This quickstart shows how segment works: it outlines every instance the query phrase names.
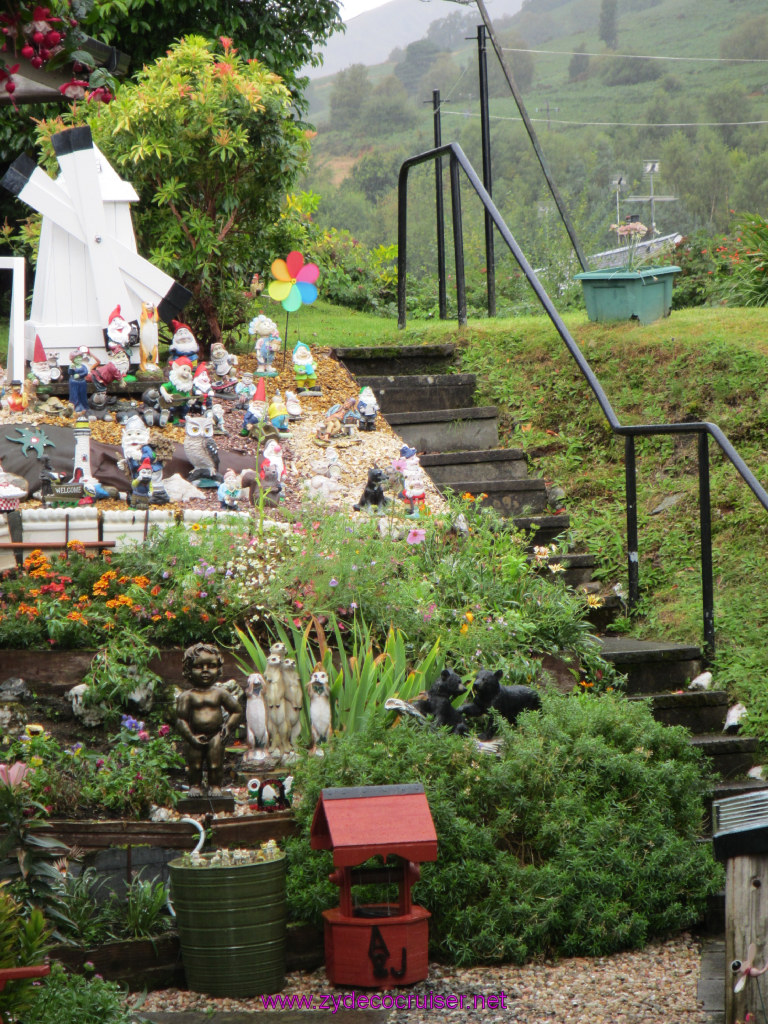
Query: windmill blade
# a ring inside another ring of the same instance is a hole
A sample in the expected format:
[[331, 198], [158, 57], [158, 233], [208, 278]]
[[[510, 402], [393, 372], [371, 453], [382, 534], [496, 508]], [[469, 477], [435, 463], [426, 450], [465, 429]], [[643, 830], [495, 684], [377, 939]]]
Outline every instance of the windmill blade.
[[89, 254], [100, 317], [106, 325], [110, 312], [117, 303], [127, 310], [130, 305], [128, 292], [117, 262], [112, 241], [108, 235], [91, 132], [87, 126], [53, 134], [51, 140], [74, 211], [82, 227], [82, 239]]
[[[86, 231], [77, 214], [67, 190], [51, 178], [25, 154], [14, 161], [0, 182], [3, 187], [42, 215], [45, 221], [50, 221], [88, 249]], [[138, 307], [142, 301], [153, 301], [162, 320], [170, 324], [173, 319], [179, 319], [192, 294], [167, 274], [142, 257], [133, 249], [113, 237], [105, 230], [105, 238], [111, 248], [114, 263], [124, 277], [123, 288], [132, 294], [134, 301], [127, 304], [126, 308]], [[105, 323], [116, 301], [113, 294], [108, 292], [107, 313], [103, 318]]]

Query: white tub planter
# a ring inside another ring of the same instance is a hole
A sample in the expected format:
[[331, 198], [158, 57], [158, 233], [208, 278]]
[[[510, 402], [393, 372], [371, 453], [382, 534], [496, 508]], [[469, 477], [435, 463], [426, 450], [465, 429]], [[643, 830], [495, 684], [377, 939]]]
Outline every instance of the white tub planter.
[[173, 511], [162, 509], [151, 509], [147, 511], [131, 510], [105, 510], [102, 515], [102, 537], [105, 542], [114, 542], [116, 550], [133, 541], [144, 541], [146, 533], [154, 527], [165, 528], [174, 524], [175, 518]]
[[97, 509], [90, 507], [66, 509], [22, 509], [21, 513], [23, 537], [23, 542], [32, 544], [53, 543], [59, 544], [64, 548], [68, 541], [79, 541], [85, 544], [99, 542], [99, 526]]

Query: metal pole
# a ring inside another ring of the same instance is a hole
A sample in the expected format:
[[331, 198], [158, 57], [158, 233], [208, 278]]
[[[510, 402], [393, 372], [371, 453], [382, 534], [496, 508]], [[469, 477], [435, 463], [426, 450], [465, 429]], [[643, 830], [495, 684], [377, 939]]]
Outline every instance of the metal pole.
[[[435, 161], [436, 209], [437, 231], [438, 289], [439, 318], [443, 320], [447, 318], [446, 262], [445, 249], [444, 221], [444, 202], [442, 168], [442, 158], [438, 156]], [[440, 91], [435, 89], [432, 93], [435, 149], [442, 145], [441, 134]]]
[[710, 483], [708, 448], [708, 434], [702, 430], [698, 435], [699, 489], [702, 590], [704, 641], [705, 656], [710, 659], [714, 656], [715, 648], [713, 567], [712, 554]]
[[551, 175], [532, 124], [501, 47], [497, 39], [483, 0], [475, 0], [493, 46], [515, 101], [552, 195], [572, 244], [582, 270], [588, 270], [588, 262], [579, 242], [564, 203]]
[[401, 167], [398, 182], [398, 248], [397, 253], [398, 275], [397, 290], [398, 312], [398, 329], [403, 330], [406, 325], [406, 293], [407, 261], [406, 257], [407, 243], [407, 172]]
[[457, 309], [457, 317], [460, 326], [467, 326], [467, 313], [462, 219], [459, 168], [459, 164], [453, 153], [451, 153], [450, 162], [451, 194], [455, 262]]
[[[488, 194], [492, 197], [492, 172], [487, 62], [486, 29], [484, 25], [479, 25], [477, 31], [479, 78], [479, 90], [481, 117], [481, 137], [483, 184]], [[489, 212], [486, 208], [484, 213], [487, 299], [488, 317], [496, 317], [496, 291], [493, 222]]]
[[625, 484], [627, 515], [628, 580], [629, 586], [628, 603], [631, 608], [639, 599], [638, 523], [637, 518], [637, 483], [636, 472], [635, 439], [633, 435], [625, 435]]

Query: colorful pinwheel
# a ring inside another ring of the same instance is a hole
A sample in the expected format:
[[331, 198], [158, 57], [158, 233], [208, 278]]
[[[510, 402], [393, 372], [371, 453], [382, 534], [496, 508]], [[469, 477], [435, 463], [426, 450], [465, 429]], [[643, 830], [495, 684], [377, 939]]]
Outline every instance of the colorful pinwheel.
[[280, 301], [284, 309], [289, 313], [298, 310], [302, 304], [310, 304], [314, 302], [318, 294], [315, 284], [319, 276], [319, 267], [313, 263], [304, 264], [303, 254], [292, 250], [285, 259], [275, 259], [271, 265], [271, 273], [275, 279], [268, 286], [269, 296], [276, 301]]

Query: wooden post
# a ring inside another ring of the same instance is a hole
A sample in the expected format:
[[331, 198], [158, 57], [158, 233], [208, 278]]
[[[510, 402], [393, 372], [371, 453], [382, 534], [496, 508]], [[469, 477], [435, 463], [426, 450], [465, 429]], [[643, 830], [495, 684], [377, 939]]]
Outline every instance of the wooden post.
[[765, 993], [766, 977], [748, 978], [742, 992], [734, 993], [735, 974], [730, 967], [735, 960], [746, 961], [749, 944], [754, 943], [756, 947], [754, 966], [758, 968], [763, 966], [768, 958], [768, 854], [735, 856], [728, 859], [726, 865], [725, 944], [725, 1024], [743, 1021], [750, 1012], [755, 1020], [761, 1020], [763, 1012], [758, 986], [763, 987], [763, 999], [768, 1002]]

